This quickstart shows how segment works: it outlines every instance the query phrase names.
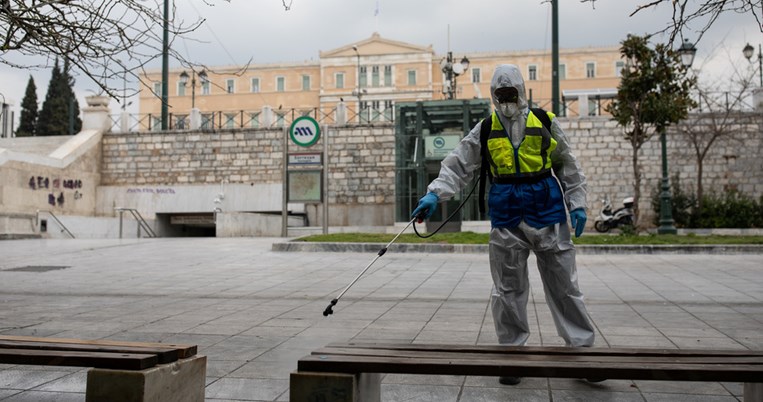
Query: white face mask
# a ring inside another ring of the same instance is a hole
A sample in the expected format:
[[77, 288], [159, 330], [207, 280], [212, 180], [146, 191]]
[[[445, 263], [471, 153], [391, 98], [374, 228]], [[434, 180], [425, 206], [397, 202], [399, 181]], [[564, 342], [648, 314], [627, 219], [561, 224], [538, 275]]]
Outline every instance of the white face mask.
[[519, 109], [517, 104], [515, 103], [500, 103], [498, 106], [499, 110], [504, 116], [508, 117], [512, 117], [516, 115], [518, 113]]

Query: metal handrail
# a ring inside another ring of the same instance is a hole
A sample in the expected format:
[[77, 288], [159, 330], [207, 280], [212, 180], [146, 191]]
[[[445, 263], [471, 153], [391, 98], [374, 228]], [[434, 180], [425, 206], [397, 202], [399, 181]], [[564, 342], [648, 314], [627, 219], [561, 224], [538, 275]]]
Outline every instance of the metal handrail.
[[40, 213], [46, 213], [50, 215], [57, 223], [61, 228], [61, 232], [66, 232], [71, 238], [75, 238], [75, 237], [72, 233], [57, 217], [53, 212], [45, 210], [37, 210], [36, 213], [36, 226], [39, 227], [40, 221], [40, 216], [39, 218]]
[[123, 213], [126, 211], [131, 213], [131, 214], [138, 223], [137, 236], [139, 239], [141, 236], [141, 229], [142, 227], [149, 237], [153, 238], [157, 237], [156, 233], [153, 231], [145, 220], [136, 209], [119, 207], [115, 207], [115, 211], [119, 212], [119, 238], [121, 239], [123, 236]]

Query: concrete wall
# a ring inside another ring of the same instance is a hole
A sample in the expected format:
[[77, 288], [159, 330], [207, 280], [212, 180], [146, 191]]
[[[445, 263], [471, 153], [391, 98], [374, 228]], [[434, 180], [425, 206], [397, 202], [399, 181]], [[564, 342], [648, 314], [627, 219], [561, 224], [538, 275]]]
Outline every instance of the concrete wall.
[[[244, 130], [211, 133], [157, 133], [106, 135], [103, 140], [102, 187], [99, 191], [97, 212], [105, 214], [119, 202], [146, 212], [194, 211], [211, 211], [222, 181], [228, 181], [223, 211], [280, 211], [284, 132], [278, 130]], [[395, 153], [394, 126], [388, 125], [332, 127], [328, 132], [329, 150], [329, 226], [387, 226], [394, 222], [394, 175]], [[605, 116], [575, 119], [559, 118], [588, 177], [589, 217], [598, 214], [603, 196], [608, 195], [617, 207], [623, 198], [633, 195], [632, 148], [624, 138], [622, 129]], [[704, 184], [707, 191], [721, 192], [736, 189], [755, 198], [763, 194], [763, 168], [760, 115], [752, 115], [757, 123], [737, 142], [718, 142], [705, 159]], [[661, 179], [661, 153], [659, 139], [655, 137], [642, 147], [639, 156], [642, 171], [641, 208], [643, 225], [651, 221], [650, 196]], [[669, 171], [671, 178], [678, 173], [683, 186], [693, 185], [696, 175], [696, 161], [686, 142], [670, 130], [668, 144]], [[291, 204], [290, 209], [307, 212], [311, 225], [320, 226], [323, 221], [320, 205]], [[289, 144], [289, 152], [322, 152], [323, 139], [308, 149]], [[162, 189], [175, 191], [162, 193]]]
[[[280, 211], [282, 202], [283, 148], [285, 133], [280, 130], [251, 129], [243, 131], [232, 130], [210, 133], [193, 132], [135, 133], [105, 135], [103, 141], [102, 186], [99, 190], [98, 214], [108, 214], [116, 206], [135, 208], [147, 215], [158, 212], [210, 212], [217, 206], [212, 202], [220, 192], [224, 181], [225, 197], [221, 207], [223, 211]], [[329, 180], [330, 226], [375, 226], [392, 224], [394, 217], [394, 166], [395, 162], [394, 129], [391, 125], [377, 126], [351, 126], [332, 128], [311, 148], [302, 148], [290, 142], [288, 152], [322, 152], [324, 138], [329, 137]], [[301, 203], [291, 203], [288, 209], [299, 212], [308, 211], [311, 224], [319, 225], [323, 218], [320, 208], [305, 206]]]

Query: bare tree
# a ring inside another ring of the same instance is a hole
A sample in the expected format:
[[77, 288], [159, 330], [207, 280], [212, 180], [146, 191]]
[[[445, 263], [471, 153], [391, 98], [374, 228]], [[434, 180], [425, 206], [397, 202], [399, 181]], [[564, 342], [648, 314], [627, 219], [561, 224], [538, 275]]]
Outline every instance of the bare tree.
[[694, 155], [697, 166], [696, 185], [696, 193], [697, 203], [695, 213], [699, 214], [702, 210], [703, 188], [703, 164], [706, 157], [720, 143], [724, 141], [739, 141], [758, 127], [754, 126], [755, 118], [746, 102], [750, 91], [754, 86], [754, 73], [744, 74], [736, 70], [731, 83], [727, 83], [722, 86], [718, 84], [697, 84], [699, 107], [689, 118], [682, 121], [676, 126], [677, 134], [686, 141]]
[[[47, 66], [56, 56], [67, 61], [99, 86], [102, 91], [115, 98], [118, 90], [112, 82], [123, 79], [124, 73], [140, 80], [139, 72], [147, 63], [163, 55], [164, 1], [171, 1], [171, 14], [168, 18], [168, 30], [171, 40], [197, 29], [204, 21], [199, 20], [188, 23], [176, 20], [174, 0], [0, 0], [0, 63], [17, 68], [31, 68]], [[180, 60], [184, 58], [169, 45], [169, 57]]]
[[[665, 28], [655, 33], [668, 33], [668, 44], [672, 47], [675, 43], [676, 38], [681, 38], [689, 31], [696, 36], [695, 43], [698, 43], [704, 34], [721, 15], [728, 12], [733, 13], [746, 14], [755, 19], [760, 30], [763, 34], [763, 0], [646, 0], [629, 15], [633, 16], [644, 11], [664, 6], [672, 8], [671, 20], [666, 23]], [[589, 2], [593, 5], [598, 0], [579, 0], [583, 3]]]

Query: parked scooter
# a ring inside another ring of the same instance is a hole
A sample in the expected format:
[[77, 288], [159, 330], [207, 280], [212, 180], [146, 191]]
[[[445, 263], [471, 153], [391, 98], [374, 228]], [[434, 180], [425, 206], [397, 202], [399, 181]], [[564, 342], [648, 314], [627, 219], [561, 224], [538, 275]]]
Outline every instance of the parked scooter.
[[612, 212], [612, 206], [608, 195], [602, 200], [603, 204], [602, 209], [595, 221], [594, 226], [597, 232], [605, 233], [614, 228], [621, 226], [629, 226], [633, 225], [633, 221], [634, 213], [632, 208], [634, 199], [630, 197], [623, 199], [623, 207]]

